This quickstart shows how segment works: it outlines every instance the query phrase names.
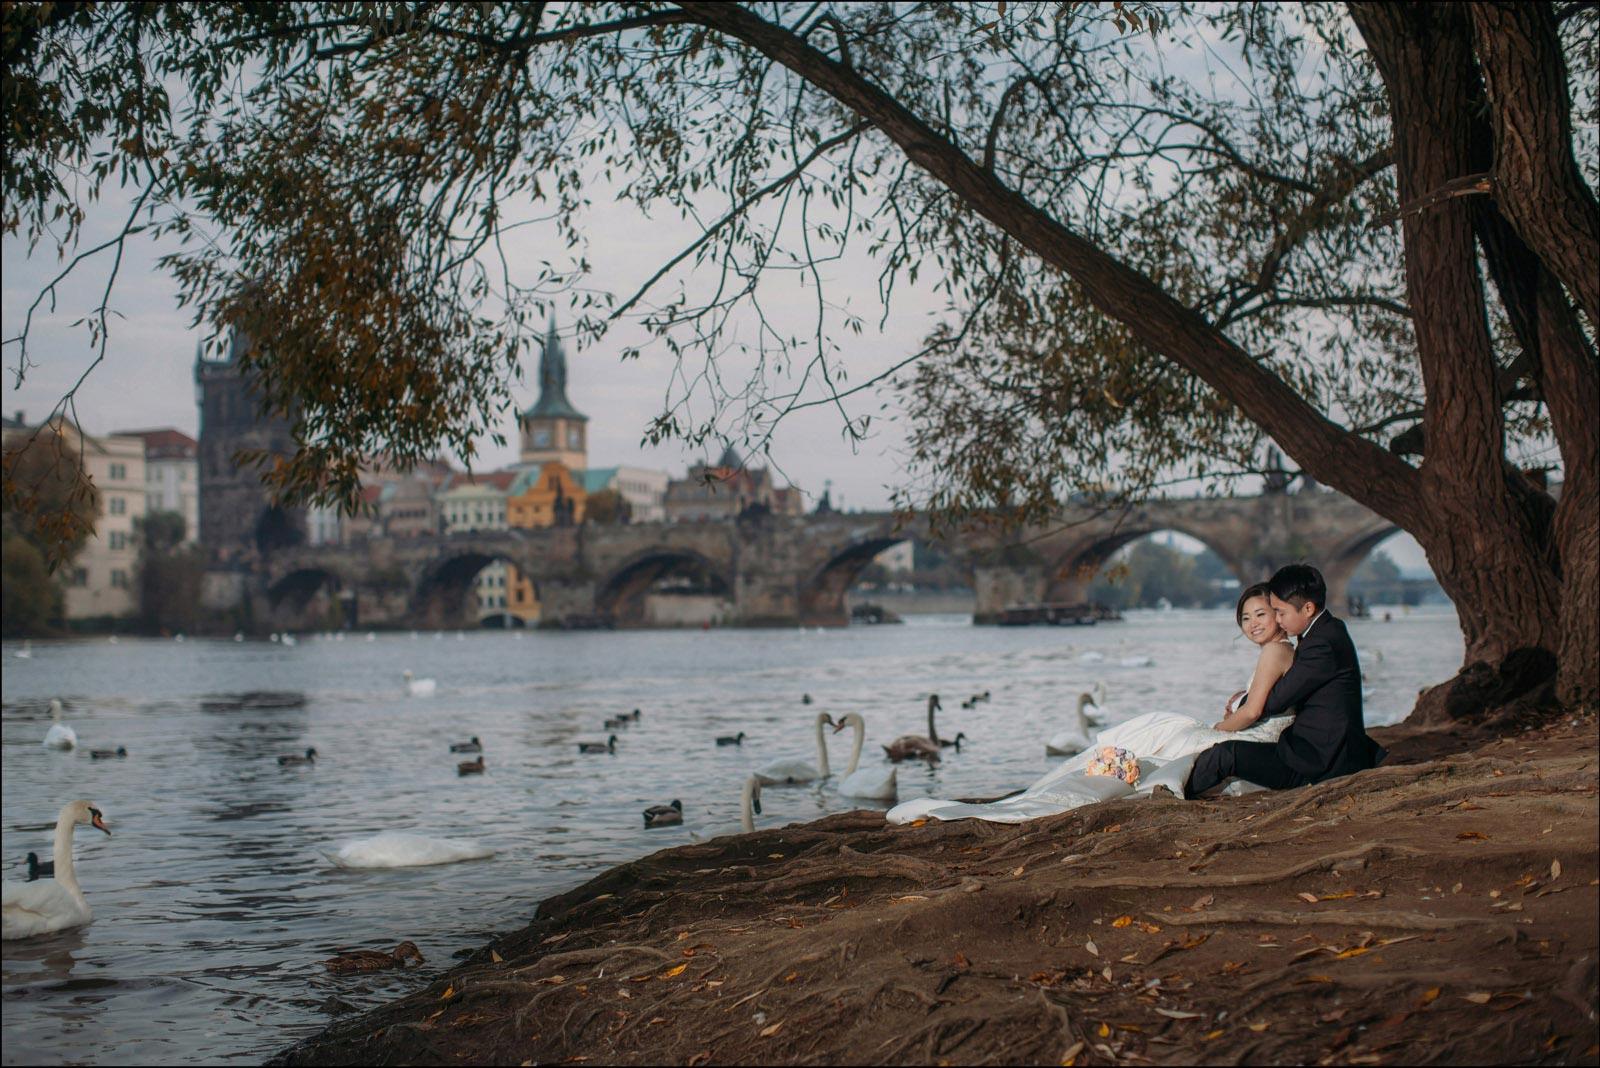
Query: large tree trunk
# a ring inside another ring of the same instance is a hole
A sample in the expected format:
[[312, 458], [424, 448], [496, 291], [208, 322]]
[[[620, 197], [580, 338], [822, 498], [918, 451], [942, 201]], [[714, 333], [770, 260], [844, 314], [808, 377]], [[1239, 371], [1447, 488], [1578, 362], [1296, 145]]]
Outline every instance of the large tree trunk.
[[1550, 271], [1572, 292], [1596, 329], [1600, 329], [1600, 212], [1573, 155], [1567, 72], [1550, 3], [1498, 2], [1470, 4], [1477, 56], [1494, 106], [1491, 111], [1495, 134], [1497, 196], [1508, 218]]
[[[1581, 302], [1593, 325], [1600, 326], [1600, 214], [1573, 155], [1566, 73], [1550, 4], [1471, 4], [1478, 60], [1487, 81], [1494, 146], [1492, 168], [1497, 177], [1496, 203], [1532, 251], [1514, 255], [1508, 285], [1524, 291], [1507, 303], [1530, 363], [1530, 372], [1546, 404], [1562, 459], [1564, 481], [1552, 531], [1562, 582], [1558, 693], [1564, 704], [1600, 705], [1600, 619], [1595, 602], [1600, 583], [1600, 429], [1594, 413], [1600, 409], [1600, 384], [1595, 355], [1562, 290], [1562, 283]], [[1497, 262], [1495, 243], [1490, 240], [1485, 249], [1492, 266]]]
[[[1505, 461], [1503, 401], [1490, 335], [1471, 204], [1452, 197], [1403, 219], [1406, 279], [1427, 400], [1425, 415], [1426, 455], [1421, 468], [1428, 517], [1413, 530], [1461, 617], [1469, 665], [1480, 661], [1497, 668], [1524, 650], [1544, 650], [1541, 660], [1554, 664], [1561, 641], [1559, 622], [1560, 590], [1543, 515], [1526, 505], [1527, 495]], [[1473, 64], [1471, 29], [1464, 11], [1454, 5], [1357, 3], [1350, 10], [1383, 76], [1390, 100], [1399, 201], [1416, 201], [1471, 172], [1475, 161], [1472, 104], [1483, 95]]]

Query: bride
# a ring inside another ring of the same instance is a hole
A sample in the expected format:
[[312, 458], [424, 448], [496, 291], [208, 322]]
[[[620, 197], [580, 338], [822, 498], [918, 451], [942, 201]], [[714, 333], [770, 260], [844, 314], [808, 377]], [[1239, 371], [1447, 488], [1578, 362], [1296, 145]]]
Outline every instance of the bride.
[[[1261, 717], [1268, 694], [1293, 661], [1294, 650], [1272, 613], [1266, 583], [1251, 585], [1242, 592], [1236, 607], [1236, 621], [1244, 635], [1259, 648], [1258, 659], [1247, 689], [1234, 694], [1225, 704], [1222, 718], [1210, 726], [1189, 715], [1166, 712], [1149, 712], [1101, 732], [1090, 747], [1051, 771], [1019, 794], [986, 804], [967, 804], [922, 797], [891, 808], [886, 817], [890, 823], [908, 823], [922, 819], [978, 818], [996, 822], [1018, 822], [1054, 814], [1089, 803], [1166, 786], [1180, 797], [1194, 758], [1204, 749], [1226, 740], [1273, 742], [1292, 721], [1292, 716]], [[1119, 779], [1084, 774], [1089, 763], [1105, 745], [1128, 750], [1139, 758], [1141, 774], [1137, 788], [1131, 789]]]

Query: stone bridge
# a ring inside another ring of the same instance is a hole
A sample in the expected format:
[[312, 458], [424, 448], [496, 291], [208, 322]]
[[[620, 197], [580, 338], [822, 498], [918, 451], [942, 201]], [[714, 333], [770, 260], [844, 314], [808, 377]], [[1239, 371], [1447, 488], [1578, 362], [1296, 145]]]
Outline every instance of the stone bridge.
[[1066, 507], [1047, 527], [931, 534], [926, 518], [882, 513], [839, 513], [798, 516], [765, 515], [718, 521], [522, 529], [278, 550], [265, 557], [237, 591], [252, 602], [252, 616], [263, 629], [321, 629], [327, 626], [329, 598], [342, 602], [345, 626], [451, 628], [474, 625], [477, 617], [473, 579], [480, 569], [498, 559], [511, 563], [536, 585], [543, 626], [603, 623], [622, 627], [643, 625], [651, 585], [671, 574], [691, 574], [733, 606], [731, 625], [844, 625], [849, 621], [845, 595], [862, 569], [881, 551], [908, 538], [934, 542], [972, 565], [976, 595], [975, 623], [994, 622], [1007, 605], [1086, 601], [1088, 586], [1109, 556], [1125, 544], [1153, 532], [1172, 529], [1210, 546], [1242, 582], [1258, 581], [1284, 562], [1309, 561], [1323, 569], [1335, 609], [1345, 606], [1347, 580], [1374, 547], [1398, 528], [1340, 494], [1319, 491], [1243, 498], [1203, 498], [1155, 501], [1129, 508]]

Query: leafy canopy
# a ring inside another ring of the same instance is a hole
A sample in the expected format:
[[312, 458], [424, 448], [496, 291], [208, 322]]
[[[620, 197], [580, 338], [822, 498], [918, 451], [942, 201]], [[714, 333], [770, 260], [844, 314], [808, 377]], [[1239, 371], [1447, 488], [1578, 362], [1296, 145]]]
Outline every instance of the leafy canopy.
[[[906, 502], [965, 514], [998, 507], [1039, 518], [1069, 491], [1140, 496], [1177, 477], [1229, 478], [1259, 468], [1261, 433], [1225, 398], [1091, 309], [1082, 291], [975, 213], [962, 195], [910, 163], [896, 143], [798, 74], [710, 27], [694, 3], [7, 4], [3, 103], [12, 129], [3, 169], [5, 231], [76, 254], [86, 205], [113, 182], [138, 188], [126, 233], [148, 229], [184, 243], [165, 261], [220, 347], [232, 331], [258, 340], [247, 352], [269, 408], [291, 415], [303, 452], [270, 461], [267, 477], [287, 496], [354, 503], [359, 458], [385, 449], [402, 467], [447, 446], [467, 459], [509, 399], [509, 385], [554, 298], [576, 306], [579, 332], [594, 341], [622, 317], [640, 320], [681, 363], [674, 389], [646, 437], [764, 441], [777, 419], [811, 403], [836, 404], [849, 434], [870, 431], [845, 401], [877, 381], [848, 384], [851, 338], [870, 326], [830, 279], [829, 265], [863, 255], [875, 265], [885, 316], [899, 287], [932, 279], [947, 313], [898, 381], [913, 427]], [[956, 5], [771, 3], [746, 6], [872, 81], [1029, 201], [1201, 312], [1329, 419], [1402, 452], [1425, 404], [1402, 282], [1385, 93], [1341, 6]], [[585, 288], [584, 223], [611, 200], [696, 221], [702, 232], [636, 294], [600, 295]], [[1500, 323], [1509, 449], [1544, 440], [1543, 404], [1517, 387], [1526, 369]], [[1562, 23], [1578, 111], [1595, 106], [1594, 8], [1579, 4]], [[563, 265], [515, 263], [502, 244], [514, 226], [547, 225], [571, 256]], [[815, 297], [814, 327], [802, 333], [770, 314], [774, 277], [799, 274]], [[25, 327], [16, 339], [19, 374], [29, 368]]]

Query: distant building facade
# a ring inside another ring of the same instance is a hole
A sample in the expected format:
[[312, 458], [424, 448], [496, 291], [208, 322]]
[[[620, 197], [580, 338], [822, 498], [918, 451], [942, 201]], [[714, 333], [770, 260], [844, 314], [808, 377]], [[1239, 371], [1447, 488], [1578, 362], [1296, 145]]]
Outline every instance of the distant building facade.
[[604, 468], [591, 468], [581, 472], [584, 488], [589, 495], [611, 490], [618, 494], [626, 508], [627, 521], [637, 523], [660, 522], [665, 519], [665, 497], [671, 479], [667, 472], [626, 466]]
[[78, 454], [96, 493], [94, 533], [85, 541], [64, 577], [64, 613], [67, 620], [128, 618], [137, 613], [136, 575], [138, 560], [137, 529], [147, 510], [144, 438], [136, 436], [113, 434], [97, 437], [86, 434], [69, 421], [59, 418], [46, 427], [29, 427], [20, 411], [14, 420], [5, 421], [3, 447], [7, 450], [26, 448], [54, 449], [60, 442]]
[[672, 522], [702, 521], [734, 518], [750, 512], [765, 512], [784, 515], [801, 515], [805, 511], [801, 492], [793, 486], [778, 487], [769, 468], [747, 467], [730, 445], [716, 465], [698, 464], [691, 466], [686, 479], [669, 481], [664, 501], [665, 520]]
[[185, 542], [193, 543], [199, 540], [199, 482], [198, 441], [175, 429], [123, 431], [119, 435], [142, 438], [145, 446], [146, 508], [148, 512], [171, 512], [181, 514], [185, 522]]

